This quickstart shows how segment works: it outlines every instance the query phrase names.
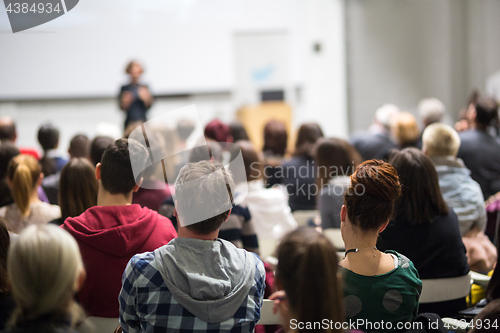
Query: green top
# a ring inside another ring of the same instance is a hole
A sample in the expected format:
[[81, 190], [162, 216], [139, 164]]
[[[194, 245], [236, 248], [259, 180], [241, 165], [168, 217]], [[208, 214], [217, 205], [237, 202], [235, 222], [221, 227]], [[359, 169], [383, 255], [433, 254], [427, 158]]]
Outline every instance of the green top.
[[341, 267], [344, 284], [344, 305], [347, 321], [355, 322], [361, 325], [353, 328], [367, 332], [391, 332], [402, 328], [396, 326], [413, 320], [418, 313], [419, 298], [422, 288], [422, 284], [418, 272], [411, 261], [406, 257], [394, 251], [385, 252], [394, 256], [395, 268], [389, 272], [381, 275], [371, 276], [363, 276]]

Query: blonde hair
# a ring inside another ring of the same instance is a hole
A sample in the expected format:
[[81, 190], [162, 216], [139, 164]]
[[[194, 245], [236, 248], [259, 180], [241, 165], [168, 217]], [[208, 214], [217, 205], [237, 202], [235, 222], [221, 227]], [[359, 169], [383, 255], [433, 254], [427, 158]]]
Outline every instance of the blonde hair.
[[41, 167], [38, 162], [33, 156], [21, 154], [15, 157], [10, 161], [7, 170], [7, 176], [13, 183], [12, 194], [15, 203], [21, 212], [22, 216], [25, 217], [29, 214], [30, 197], [36, 189], [36, 184], [42, 172]]
[[430, 125], [425, 129], [422, 137], [423, 145], [423, 149], [428, 156], [456, 156], [458, 152], [461, 142], [460, 138], [458, 134], [451, 126], [441, 123], [435, 123]]
[[402, 147], [405, 147], [414, 144], [418, 138], [420, 134], [416, 119], [411, 113], [407, 112], [399, 112], [394, 119], [391, 124], [392, 133]]
[[7, 263], [8, 276], [11, 283], [11, 291], [17, 305], [16, 309], [11, 320], [11, 325], [15, 326], [18, 322], [33, 320], [48, 314], [71, 315], [73, 324], [78, 318], [77, 314], [81, 314], [81, 308], [74, 302], [73, 298], [76, 291], [79, 277], [83, 269], [83, 265], [78, 245], [70, 234], [57, 226], [49, 224], [43, 225], [32, 225], [23, 230], [13, 242], [9, 251]]

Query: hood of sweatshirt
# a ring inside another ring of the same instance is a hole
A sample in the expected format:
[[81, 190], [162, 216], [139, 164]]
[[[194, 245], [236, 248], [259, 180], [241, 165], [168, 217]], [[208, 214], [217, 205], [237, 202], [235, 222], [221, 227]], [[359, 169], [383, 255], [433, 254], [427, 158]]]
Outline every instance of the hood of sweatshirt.
[[64, 228], [78, 240], [88, 246], [117, 257], [129, 257], [136, 254], [137, 252], [151, 235], [157, 224], [159, 214], [145, 207], [144, 208], [137, 204], [132, 205], [112, 206], [97, 206], [89, 208], [81, 215], [73, 218], [69, 218], [63, 223]]
[[174, 298], [187, 310], [200, 319], [209, 323], [222, 322], [229, 319], [234, 315], [248, 295], [250, 290], [254, 284], [257, 262], [257, 257], [252, 253], [237, 248], [229, 242], [219, 239], [212, 241], [207, 241], [188, 238], [176, 238], [166, 245], [156, 250], [155, 256], [158, 269]]

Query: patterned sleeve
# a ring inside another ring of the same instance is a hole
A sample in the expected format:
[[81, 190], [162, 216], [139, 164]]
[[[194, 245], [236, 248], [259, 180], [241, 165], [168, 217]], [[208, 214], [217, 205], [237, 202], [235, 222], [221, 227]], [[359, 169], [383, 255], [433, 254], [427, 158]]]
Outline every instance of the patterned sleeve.
[[128, 333], [141, 332], [140, 322], [135, 309], [136, 297], [136, 287], [134, 284], [137, 278], [137, 273], [134, 268], [137, 260], [134, 255], [127, 265], [122, 278], [122, 288], [119, 295], [119, 307], [120, 305], [119, 318], [121, 327], [124, 333]]

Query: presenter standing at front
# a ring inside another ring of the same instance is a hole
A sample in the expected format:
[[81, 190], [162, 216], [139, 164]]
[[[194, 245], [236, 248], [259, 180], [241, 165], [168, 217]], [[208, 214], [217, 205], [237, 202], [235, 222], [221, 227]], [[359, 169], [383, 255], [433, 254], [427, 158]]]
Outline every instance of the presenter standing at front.
[[121, 87], [119, 98], [119, 103], [120, 109], [126, 112], [126, 118], [124, 126], [126, 128], [130, 123], [140, 121], [145, 122], [147, 119], [146, 114], [153, 102], [153, 97], [146, 85], [138, 83], [143, 72], [143, 68], [141, 64], [135, 61], [131, 61], [127, 66], [125, 71], [130, 77], [130, 83]]

